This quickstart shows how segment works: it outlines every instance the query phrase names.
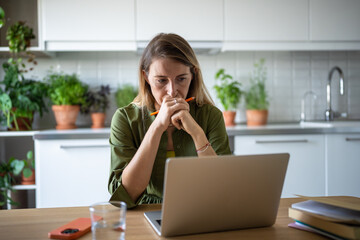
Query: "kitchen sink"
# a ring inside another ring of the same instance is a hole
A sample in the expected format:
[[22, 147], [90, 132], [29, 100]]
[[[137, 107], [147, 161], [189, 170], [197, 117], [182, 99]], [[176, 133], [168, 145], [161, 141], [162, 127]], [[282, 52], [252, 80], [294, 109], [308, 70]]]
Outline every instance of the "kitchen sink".
[[325, 128], [338, 127], [360, 127], [360, 121], [304, 121], [299, 124], [303, 127], [321, 127]]

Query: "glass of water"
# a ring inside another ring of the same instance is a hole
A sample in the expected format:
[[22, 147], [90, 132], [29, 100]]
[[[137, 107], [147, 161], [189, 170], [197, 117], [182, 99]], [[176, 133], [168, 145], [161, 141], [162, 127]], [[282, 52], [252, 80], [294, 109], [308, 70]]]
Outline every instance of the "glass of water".
[[110, 239], [123, 240], [125, 239], [126, 221], [126, 212], [127, 208], [126, 203], [119, 201], [111, 201], [109, 202], [102, 202], [94, 204], [89, 207], [92, 225], [92, 240], [101, 240]]

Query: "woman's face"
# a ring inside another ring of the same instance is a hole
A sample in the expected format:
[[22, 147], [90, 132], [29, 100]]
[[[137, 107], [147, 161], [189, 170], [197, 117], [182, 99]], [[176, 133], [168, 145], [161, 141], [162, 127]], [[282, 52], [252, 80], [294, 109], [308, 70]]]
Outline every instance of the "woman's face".
[[192, 75], [189, 67], [175, 60], [171, 59], [164, 58], [160, 58], [153, 61], [150, 66], [148, 76], [144, 73], [145, 78], [149, 85], [150, 85], [152, 94], [156, 100], [155, 105], [155, 109], [159, 110], [164, 97], [167, 96], [181, 98], [185, 99], [188, 93], [190, 84], [192, 80]]

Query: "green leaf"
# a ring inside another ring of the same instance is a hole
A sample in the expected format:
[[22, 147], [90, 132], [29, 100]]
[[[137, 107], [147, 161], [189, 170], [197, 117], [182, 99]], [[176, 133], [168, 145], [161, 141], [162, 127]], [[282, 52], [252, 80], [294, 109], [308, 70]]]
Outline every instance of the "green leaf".
[[29, 160], [33, 159], [33, 150], [32, 152], [31, 150], [27, 152], [27, 159]]
[[13, 169], [13, 173], [16, 175], [19, 175], [24, 168], [25, 164], [25, 162], [21, 160], [15, 159], [15, 160], [11, 162], [11, 165]]
[[32, 176], [32, 172], [31, 169], [27, 168], [26, 167], [23, 171], [24, 178], [25, 176], [27, 178]]

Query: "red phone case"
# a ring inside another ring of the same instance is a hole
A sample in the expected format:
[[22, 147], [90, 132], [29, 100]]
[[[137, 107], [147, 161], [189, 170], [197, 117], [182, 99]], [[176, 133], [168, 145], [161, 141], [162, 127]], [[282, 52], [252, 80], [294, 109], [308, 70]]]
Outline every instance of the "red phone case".
[[[48, 237], [52, 239], [69, 239], [69, 240], [78, 238], [91, 230], [91, 219], [89, 218], [78, 218], [48, 233]], [[101, 217], [96, 217], [98, 221]]]

